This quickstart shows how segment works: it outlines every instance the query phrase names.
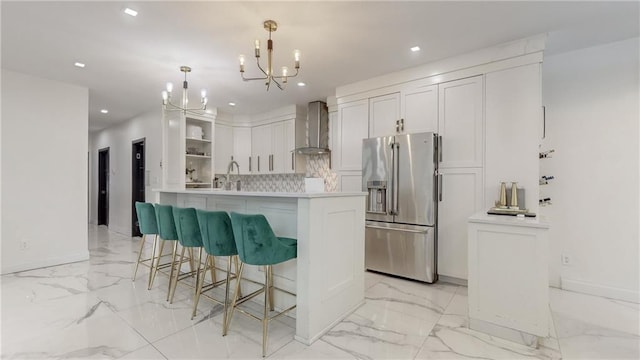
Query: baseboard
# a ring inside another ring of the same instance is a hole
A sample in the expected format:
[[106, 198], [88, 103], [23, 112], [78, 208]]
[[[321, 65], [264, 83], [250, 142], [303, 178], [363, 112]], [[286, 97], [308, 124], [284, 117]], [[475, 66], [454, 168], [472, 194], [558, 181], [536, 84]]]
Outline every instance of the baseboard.
[[32, 262], [2, 267], [1, 274], [7, 274], [24, 271], [60, 265], [89, 260], [89, 254], [88, 250], [86, 250], [78, 253], [60, 257], [41, 259]]
[[640, 292], [631, 290], [607, 286], [576, 280], [569, 279], [561, 277], [560, 281], [562, 289], [577, 292], [593, 295], [636, 303], [640, 303]]
[[468, 281], [465, 279], [457, 278], [444, 275], [438, 275], [438, 281], [441, 282], [448, 283], [456, 285], [464, 286], [468, 286]]

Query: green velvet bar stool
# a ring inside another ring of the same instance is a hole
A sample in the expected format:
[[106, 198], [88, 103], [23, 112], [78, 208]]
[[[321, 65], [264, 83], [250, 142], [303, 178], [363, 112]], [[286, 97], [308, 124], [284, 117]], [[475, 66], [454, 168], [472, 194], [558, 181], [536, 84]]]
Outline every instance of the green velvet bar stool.
[[[266, 357], [268, 325], [269, 321], [288, 312], [296, 307], [296, 304], [270, 317], [268, 308], [273, 309], [273, 302], [272, 291], [275, 289], [296, 296], [292, 293], [273, 287], [272, 266], [297, 257], [297, 239], [277, 237], [274, 233], [266, 218], [262, 215], [252, 215], [242, 214], [231, 212], [231, 219], [234, 236], [239, 256], [241, 261], [238, 278], [242, 279], [242, 272], [245, 264], [265, 266], [265, 282], [262, 288], [239, 299], [240, 280], [236, 284], [236, 289], [231, 307], [228, 323], [222, 328], [225, 336], [231, 323], [234, 311], [236, 309], [253, 318], [262, 322], [263, 329], [262, 356]], [[264, 293], [264, 310], [262, 318], [236, 307], [260, 293]]]
[[[132, 279], [132, 281], [135, 281], [139, 265], [142, 264], [150, 268], [148, 283], [148, 287], [151, 288], [151, 281], [154, 268], [155, 257], [155, 250], [157, 242], [158, 230], [154, 207], [153, 204], [144, 202], [135, 202], [135, 207], [137, 215], [139, 227], [142, 237], [139, 253]], [[153, 235], [152, 246], [153, 248], [151, 257], [144, 259], [142, 257], [144, 246], [149, 235]]]
[[[156, 204], [155, 207], [156, 218], [159, 238], [163, 241], [154, 271], [152, 276], [151, 285], [153, 284], [156, 274], [159, 270], [170, 266], [173, 270], [173, 262], [176, 256], [176, 245], [178, 241], [178, 236], [173, 215], [173, 207], [170, 205], [166, 205]], [[164, 264], [160, 264], [160, 260], [165, 241], [174, 241], [172, 260], [168, 263]], [[169, 278], [169, 284], [167, 294], [167, 300], [168, 300], [171, 289], [172, 272], [168, 274]]]
[[[176, 261], [177, 253], [177, 242], [174, 246], [174, 256], [172, 264], [171, 275], [172, 281], [170, 293], [168, 299], [172, 304], [178, 282], [185, 279], [194, 277], [198, 272], [202, 258], [201, 257], [202, 240], [197, 216], [195, 208], [187, 208], [173, 207], [173, 215], [178, 237], [178, 241], [182, 248], [179, 261]], [[191, 268], [189, 272], [181, 272], [182, 264], [188, 261]], [[193, 266], [195, 261], [193, 249], [199, 251], [200, 255], [197, 260], [197, 268]], [[188, 258], [185, 260], [185, 250], [188, 250]], [[198, 284], [196, 280], [194, 287]]]
[[[223, 322], [223, 328], [227, 322], [227, 309], [229, 302], [229, 284], [230, 280], [237, 279], [238, 269], [237, 253], [238, 253], [234, 237], [230, 217], [225, 211], [210, 211], [197, 209], [196, 212], [200, 230], [203, 246], [206, 256], [203, 267], [198, 269], [197, 282], [197, 286], [192, 315], [192, 320], [195, 316], [200, 296], [205, 292], [215, 288], [223, 284], [225, 285], [225, 293], [224, 302], [218, 300], [210, 296], [206, 296], [212, 300], [223, 305], [224, 309]], [[217, 282], [216, 278], [215, 256], [227, 257], [226, 278]], [[211, 274], [211, 283], [205, 286], [204, 285], [207, 269]], [[232, 262], [235, 262], [235, 274], [232, 274], [231, 270]], [[203, 253], [200, 253], [200, 259]]]

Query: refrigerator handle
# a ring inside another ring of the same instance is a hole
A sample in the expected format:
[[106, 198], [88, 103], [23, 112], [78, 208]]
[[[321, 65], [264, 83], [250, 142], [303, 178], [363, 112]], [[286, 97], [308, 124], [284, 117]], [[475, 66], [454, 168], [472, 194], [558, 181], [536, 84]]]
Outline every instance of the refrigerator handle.
[[438, 162], [442, 162], [442, 137], [443, 136], [439, 135], [437, 137], [438, 158]]
[[394, 143], [395, 147], [393, 153], [394, 160], [393, 161], [393, 175], [395, 178], [393, 181], [393, 204], [392, 202], [393, 210], [393, 215], [398, 215], [398, 209], [399, 187], [399, 143]]
[[438, 201], [440, 201], [441, 202], [443, 198], [442, 193], [443, 195], [443, 178], [442, 174], [438, 174], [437, 176], [438, 190]]

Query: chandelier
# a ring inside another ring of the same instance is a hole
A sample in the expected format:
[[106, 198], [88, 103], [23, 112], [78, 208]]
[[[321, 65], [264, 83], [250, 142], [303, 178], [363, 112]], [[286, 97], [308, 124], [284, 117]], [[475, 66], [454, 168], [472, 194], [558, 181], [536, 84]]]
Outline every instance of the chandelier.
[[187, 112], [188, 112], [205, 110], [208, 100], [206, 96], [206, 90], [203, 89], [201, 92], [201, 97], [200, 101], [201, 105], [199, 107], [189, 108], [188, 105], [189, 102], [188, 97], [188, 90], [187, 73], [191, 72], [191, 68], [188, 66], [181, 66], [180, 71], [184, 73], [183, 90], [182, 94], [182, 98], [180, 104], [175, 104], [171, 101], [172, 97], [173, 84], [170, 82], [167, 83], [166, 90], [162, 92], [163, 105], [163, 109], [167, 111], [182, 111], [186, 116]]
[[259, 77], [252, 77], [248, 78], [244, 76], [245, 69], [244, 68], [245, 59], [244, 55], [240, 55], [239, 59], [240, 63], [240, 70], [241, 76], [244, 81], [255, 80], [264, 80], [268, 92], [272, 82], [276, 84], [279, 89], [283, 90], [289, 78], [297, 76], [300, 65], [300, 54], [299, 50], [294, 50], [295, 70], [295, 74], [290, 75], [286, 66], [281, 67], [281, 75], [274, 75], [272, 59], [273, 47], [273, 42], [270, 35], [277, 30], [277, 23], [273, 20], [266, 20], [264, 23], [264, 29], [269, 32], [269, 38], [267, 44], [267, 64], [266, 69], [261, 66], [260, 61], [260, 41], [255, 39], [255, 54], [256, 62], [258, 67], [265, 76]]

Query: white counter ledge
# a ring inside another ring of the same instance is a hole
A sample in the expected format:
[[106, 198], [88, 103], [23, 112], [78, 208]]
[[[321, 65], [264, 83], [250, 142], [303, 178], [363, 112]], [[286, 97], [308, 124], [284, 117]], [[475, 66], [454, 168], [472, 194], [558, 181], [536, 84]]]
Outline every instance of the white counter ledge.
[[270, 197], [293, 198], [318, 198], [337, 197], [360, 196], [366, 196], [366, 192], [310, 192], [306, 193], [286, 192], [253, 192], [245, 191], [225, 190], [203, 189], [154, 189], [153, 191], [160, 193], [171, 193], [209, 195], [245, 196], [260, 197]]
[[[295, 339], [305, 344], [311, 344], [358, 307], [364, 303], [364, 262], [365, 192], [334, 192], [300, 193], [231, 191], [206, 189], [156, 189], [157, 202], [176, 206], [244, 213], [263, 214], [268, 220], [276, 235], [298, 239], [297, 259], [273, 266], [274, 285], [297, 294], [295, 300], [276, 291], [274, 301], [276, 308], [286, 308], [295, 301], [296, 332]], [[243, 278], [263, 282], [265, 277], [260, 267], [248, 266], [243, 273]]]
[[535, 217], [521, 217], [506, 215], [498, 215], [488, 214], [484, 211], [473, 214], [467, 220], [472, 223], [480, 223], [500, 225], [540, 228], [549, 229], [549, 224], [547, 220], [539, 215]]

